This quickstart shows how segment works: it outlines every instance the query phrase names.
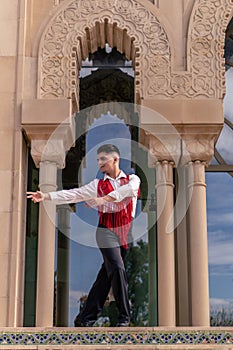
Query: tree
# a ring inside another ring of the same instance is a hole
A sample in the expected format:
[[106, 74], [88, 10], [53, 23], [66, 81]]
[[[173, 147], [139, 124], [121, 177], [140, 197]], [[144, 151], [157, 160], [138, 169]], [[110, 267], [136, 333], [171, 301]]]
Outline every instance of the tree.
[[131, 304], [131, 321], [132, 325], [137, 326], [144, 326], [148, 324], [148, 243], [141, 240], [135, 245], [131, 244], [129, 250], [125, 263], [127, 276], [128, 280], [128, 289], [129, 297]]

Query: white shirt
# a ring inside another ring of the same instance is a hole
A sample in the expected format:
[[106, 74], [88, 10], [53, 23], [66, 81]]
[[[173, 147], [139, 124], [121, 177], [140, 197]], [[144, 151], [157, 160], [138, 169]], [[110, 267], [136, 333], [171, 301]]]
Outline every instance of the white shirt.
[[[136, 216], [135, 215], [137, 199], [138, 191], [140, 184], [140, 180], [138, 176], [134, 174], [129, 175], [129, 180], [128, 184], [120, 186], [120, 178], [127, 178], [126, 174], [121, 170], [119, 176], [115, 179], [105, 174], [104, 180], [109, 179], [110, 182], [114, 189], [115, 190], [107, 194], [116, 200], [113, 202], [106, 202], [105, 206], [104, 212], [110, 211], [114, 211], [114, 202], [117, 203], [128, 197], [131, 197], [133, 202], [132, 217]], [[81, 187], [68, 190], [64, 190], [53, 192], [49, 192], [50, 197], [52, 201], [56, 204], [76, 203], [84, 201], [88, 201], [89, 199], [97, 197], [98, 185], [99, 179], [95, 179], [88, 184]]]

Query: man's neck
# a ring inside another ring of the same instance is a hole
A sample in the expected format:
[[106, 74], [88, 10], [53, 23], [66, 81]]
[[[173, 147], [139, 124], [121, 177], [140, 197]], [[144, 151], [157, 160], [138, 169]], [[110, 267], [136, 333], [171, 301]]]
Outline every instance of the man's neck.
[[121, 171], [119, 168], [117, 169], [115, 169], [112, 171], [105, 174], [112, 178], [115, 179], [118, 177]]

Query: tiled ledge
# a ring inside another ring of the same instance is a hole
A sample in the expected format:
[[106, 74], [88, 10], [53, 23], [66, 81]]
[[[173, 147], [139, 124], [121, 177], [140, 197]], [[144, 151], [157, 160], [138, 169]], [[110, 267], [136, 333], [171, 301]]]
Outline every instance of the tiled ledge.
[[158, 327], [126, 328], [105, 328], [93, 327], [91, 328], [0, 328], [0, 349], [26, 349], [30, 350], [35, 349], [43, 350], [72, 349], [109, 349], [164, 349], [191, 349], [195, 348], [204, 349], [233, 349], [233, 328], [163, 328]]

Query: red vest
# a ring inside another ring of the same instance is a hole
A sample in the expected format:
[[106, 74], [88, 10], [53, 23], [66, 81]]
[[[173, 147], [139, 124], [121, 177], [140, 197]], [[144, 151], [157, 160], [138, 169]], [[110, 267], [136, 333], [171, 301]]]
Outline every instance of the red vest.
[[[126, 198], [119, 203], [113, 202], [107, 202], [108, 212], [103, 212], [104, 206], [99, 207], [98, 211], [99, 215], [99, 224], [111, 230], [119, 237], [120, 243], [124, 248], [128, 249], [127, 236], [131, 226], [132, 218], [132, 213], [133, 205], [132, 198]], [[109, 194], [110, 192], [115, 191], [108, 178], [105, 180], [101, 179], [98, 183], [98, 191], [97, 191], [99, 198]], [[126, 176], [128, 177], [120, 179], [120, 186], [128, 184], [129, 180], [129, 175]]]

